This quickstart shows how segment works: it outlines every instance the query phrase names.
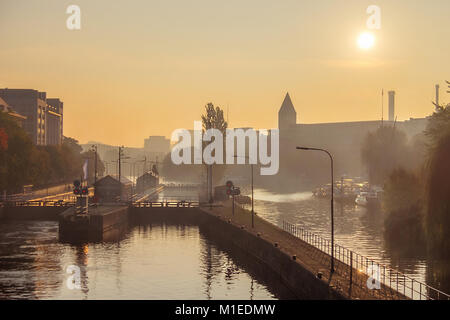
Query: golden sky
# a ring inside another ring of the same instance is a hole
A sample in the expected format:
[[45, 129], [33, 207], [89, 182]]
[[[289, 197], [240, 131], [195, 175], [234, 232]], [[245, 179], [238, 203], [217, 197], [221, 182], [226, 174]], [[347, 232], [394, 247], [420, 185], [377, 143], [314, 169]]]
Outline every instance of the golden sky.
[[[193, 128], [193, 120], [199, 120], [205, 104], [210, 101], [229, 110], [230, 127], [276, 128], [277, 113], [285, 94], [289, 91], [301, 123], [371, 120], [381, 118], [381, 89], [396, 91], [396, 111], [399, 120], [425, 116], [433, 112], [434, 85], [450, 79], [450, 21], [450, 0], [386, 0], [382, 1], [346, 0], [279, 0], [159, 0], [126, 1], [86, 0], [59, 1], [39, 0], [0, 0], [0, 87], [37, 89], [64, 101], [64, 134], [85, 142], [93, 140], [116, 145], [143, 146], [143, 139], [150, 135], [169, 135], [177, 128]], [[381, 29], [372, 31], [376, 39], [373, 49], [361, 50], [357, 45], [357, 36], [366, 30], [366, 7], [377, 4], [381, 9]], [[75, 3], [81, 8], [81, 30], [70, 31], [66, 27], [66, 7]], [[450, 102], [449, 96], [442, 87], [440, 100]], [[385, 118], [387, 114], [387, 97], [385, 93]]]

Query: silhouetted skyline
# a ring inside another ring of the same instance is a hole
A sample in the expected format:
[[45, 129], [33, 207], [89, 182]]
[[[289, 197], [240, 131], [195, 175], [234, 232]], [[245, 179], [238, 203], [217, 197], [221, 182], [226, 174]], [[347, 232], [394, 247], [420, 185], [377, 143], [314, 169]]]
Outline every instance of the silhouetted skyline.
[[[2, 40], [0, 55], [0, 87], [33, 89], [50, 92], [65, 102], [64, 135], [76, 138], [82, 143], [93, 140], [116, 145], [142, 146], [144, 138], [150, 135], [170, 135], [174, 129], [187, 127], [200, 118], [204, 105], [210, 101], [229, 111], [230, 127], [276, 128], [279, 104], [288, 90], [297, 110], [297, 122], [305, 123], [374, 120], [381, 119], [381, 90], [396, 90], [398, 120], [429, 115], [433, 111], [434, 83], [443, 83], [448, 76], [450, 44], [447, 39], [450, 4], [447, 0], [424, 1], [420, 0], [380, 1], [376, 3], [381, 9], [381, 30], [374, 30], [375, 44], [369, 51], [357, 47], [357, 36], [366, 30], [367, 7], [373, 3], [359, 0], [314, 2], [308, 1], [227, 1], [197, 1], [191, 2], [137, 1], [118, 3], [107, 1], [76, 1], [81, 9], [81, 30], [71, 31], [66, 28], [66, 3], [55, 1], [17, 1], [3, 0], [0, 5], [0, 32]], [[448, 96], [442, 90], [441, 101], [448, 102]], [[385, 93], [385, 117], [387, 117], [387, 97]]]

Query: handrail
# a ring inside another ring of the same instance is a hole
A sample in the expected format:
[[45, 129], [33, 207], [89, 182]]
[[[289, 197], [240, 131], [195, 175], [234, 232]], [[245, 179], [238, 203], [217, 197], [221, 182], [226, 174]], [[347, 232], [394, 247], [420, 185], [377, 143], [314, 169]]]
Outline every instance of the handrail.
[[[371, 290], [374, 294], [381, 294], [387, 297], [399, 294], [411, 299], [418, 300], [450, 300], [450, 295], [443, 292], [426, 284], [416, 280], [400, 272], [350, 250], [340, 245], [334, 244], [334, 258], [346, 266], [343, 270], [336, 265], [336, 272], [345, 274], [350, 273], [355, 281], [357, 274], [353, 274], [353, 268], [377, 281], [384, 286], [380, 286], [380, 290]], [[328, 240], [303, 228], [283, 220], [283, 230], [291, 234], [327, 254], [331, 255], [331, 242]], [[367, 280], [365, 276], [363, 285], [367, 285]], [[387, 288], [391, 290], [381, 290]]]
[[181, 201], [173, 202], [175, 201], [170, 202], [162, 201], [145, 201], [141, 202], [134, 202], [130, 205], [136, 208], [151, 208], [155, 207], [160, 208], [164, 207], [177, 208], [186, 208], [199, 207], [200, 203], [197, 201]]
[[53, 200], [49, 201], [12, 201], [4, 202], [4, 206], [7, 207], [67, 207], [74, 206], [76, 202], [68, 201], [56, 200]]

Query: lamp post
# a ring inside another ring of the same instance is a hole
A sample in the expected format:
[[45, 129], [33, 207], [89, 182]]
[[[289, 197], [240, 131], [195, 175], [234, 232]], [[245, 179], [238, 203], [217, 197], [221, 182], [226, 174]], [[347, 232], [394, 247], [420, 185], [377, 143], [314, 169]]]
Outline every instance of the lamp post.
[[317, 148], [301, 147], [297, 147], [295, 148], [299, 150], [316, 151], [320, 151], [325, 152], [329, 156], [331, 164], [331, 267], [330, 272], [333, 273], [334, 271], [334, 183], [333, 162], [333, 158], [331, 154], [331, 153], [324, 149]]
[[128, 156], [124, 156], [124, 151], [123, 153], [124, 146], [122, 145], [123, 146], [119, 146], [118, 163], [118, 167], [119, 173], [118, 177], [120, 188], [120, 193], [122, 196], [122, 181], [121, 177], [122, 173], [121, 168], [122, 160], [124, 159], [128, 159], [132, 158]]
[[92, 145], [92, 151], [95, 152], [94, 157], [94, 188], [97, 181], [97, 145]]
[[123, 150], [124, 146], [119, 146], [118, 159], [118, 178], [120, 183], [121, 177], [121, 162], [123, 154]]
[[94, 196], [98, 195], [96, 193], [97, 172], [97, 145], [92, 145], [92, 149], [91, 149], [94, 153]]
[[[251, 211], [252, 224], [252, 228], [254, 228], [254, 188], [253, 163], [251, 163], [251, 192], [252, 196], [251, 207], [252, 208]], [[240, 156], [242, 157], [250, 160], [248, 156]], [[234, 157], [236, 158], [240, 157], [235, 155]]]

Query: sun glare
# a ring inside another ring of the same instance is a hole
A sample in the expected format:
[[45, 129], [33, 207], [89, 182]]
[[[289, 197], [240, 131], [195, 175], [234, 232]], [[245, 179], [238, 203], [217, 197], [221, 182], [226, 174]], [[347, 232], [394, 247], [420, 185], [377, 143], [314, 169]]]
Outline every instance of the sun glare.
[[359, 35], [357, 43], [358, 43], [358, 47], [361, 49], [367, 50], [373, 47], [375, 42], [375, 38], [373, 34], [368, 32], [365, 32]]

